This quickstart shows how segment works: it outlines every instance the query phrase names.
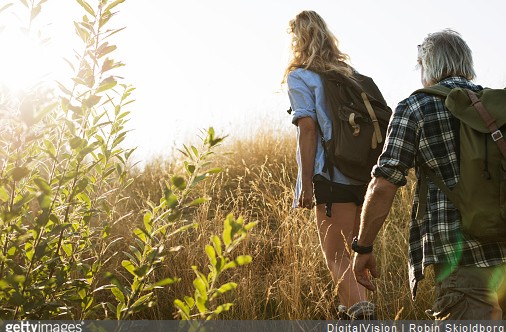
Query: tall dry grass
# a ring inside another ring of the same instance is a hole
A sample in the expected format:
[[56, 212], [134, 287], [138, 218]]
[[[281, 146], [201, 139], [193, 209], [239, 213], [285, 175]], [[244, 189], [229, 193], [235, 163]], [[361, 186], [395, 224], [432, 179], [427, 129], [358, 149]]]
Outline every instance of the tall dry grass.
[[[214, 157], [214, 163], [223, 169], [222, 173], [201, 184], [196, 195], [210, 198], [206, 203], [198, 207], [186, 216], [199, 224], [198, 229], [183, 233], [172, 240], [171, 245], [180, 245], [184, 247], [167, 262], [163, 275], [178, 275], [183, 280], [158, 294], [158, 305], [142, 318], [165, 319], [177, 318], [172, 300], [194, 292], [192, 264], [204, 268], [207, 261], [204, 250], [211, 234], [219, 234], [224, 219], [228, 213], [243, 216], [246, 220], [259, 222], [248, 239], [239, 250], [254, 257], [251, 264], [226, 273], [224, 277], [236, 281], [239, 285], [231, 300], [236, 304], [222, 319], [259, 320], [277, 319], [284, 320], [300, 319], [304, 320], [335, 319], [338, 304], [337, 289], [340, 285], [334, 285], [327, 270], [319, 246], [314, 211], [291, 209], [293, 189], [297, 168], [295, 160], [295, 139], [291, 132], [264, 129], [258, 132], [254, 137], [237, 139], [229, 137]], [[409, 217], [412, 195], [412, 184], [399, 190], [392, 210], [375, 244], [382, 277], [376, 280], [378, 291], [370, 296], [378, 306], [379, 319], [427, 319], [424, 310], [430, 307], [433, 298], [431, 281], [421, 283], [416, 303], [411, 300], [407, 272], [407, 246]], [[180, 161], [177, 155], [171, 158], [159, 158], [148, 163], [143, 171], [138, 171], [132, 194], [132, 204], [137, 204], [140, 210], [145, 199], [156, 200], [160, 198], [162, 183], [174, 172], [178, 171]], [[128, 239], [128, 231], [123, 234]]]

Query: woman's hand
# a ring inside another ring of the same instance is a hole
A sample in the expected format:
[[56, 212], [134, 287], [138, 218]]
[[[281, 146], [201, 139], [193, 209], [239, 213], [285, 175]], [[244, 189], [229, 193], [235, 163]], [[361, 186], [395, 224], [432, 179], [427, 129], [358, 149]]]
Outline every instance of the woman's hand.
[[313, 183], [311, 182], [307, 183], [309, 184], [304, 184], [304, 181], [302, 185], [302, 190], [299, 198], [298, 205], [298, 206], [304, 208], [311, 209], [314, 207], [314, 203], [313, 196], [314, 198], [313, 191]]

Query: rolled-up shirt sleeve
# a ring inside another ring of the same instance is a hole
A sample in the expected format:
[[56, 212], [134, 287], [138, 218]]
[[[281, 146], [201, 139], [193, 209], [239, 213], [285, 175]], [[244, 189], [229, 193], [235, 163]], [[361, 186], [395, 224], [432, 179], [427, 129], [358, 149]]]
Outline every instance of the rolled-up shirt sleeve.
[[317, 120], [315, 108], [315, 102], [313, 96], [312, 90], [304, 81], [300, 76], [298, 72], [294, 71], [289, 74], [287, 80], [288, 89], [288, 93], [292, 110], [292, 123], [296, 125], [299, 119], [305, 117], [311, 117], [315, 121]]
[[390, 120], [387, 132], [387, 136], [382, 154], [379, 157], [377, 165], [373, 167], [372, 174], [375, 177], [381, 177], [398, 186], [404, 186], [407, 182], [406, 177], [410, 168], [414, 167], [414, 162], [417, 149], [417, 143], [419, 140], [419, 130], [420, 126], [419, 119], [416, 119], [414, 113], [410, 111], [408, 104], [400, 102]]

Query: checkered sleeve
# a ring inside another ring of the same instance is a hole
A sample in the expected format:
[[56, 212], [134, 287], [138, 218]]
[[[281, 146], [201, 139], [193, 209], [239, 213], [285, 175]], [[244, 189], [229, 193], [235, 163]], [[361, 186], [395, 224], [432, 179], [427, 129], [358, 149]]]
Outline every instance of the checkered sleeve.
[[416, 118], [415, 114], [412, 110], [412, 108], [407, 101], [399, 103], [392, 116], [388, 127], [386, 139], [382, 154], [380, 156], [377, 164], [373, 169], [372, 174], [376, 177], [383, 177], [395, 185], [402, 186], [407, 182], [406, 177], [410, 168], [414, 166], [415, 157], [419, 135], [419, 127], [420, 120]]

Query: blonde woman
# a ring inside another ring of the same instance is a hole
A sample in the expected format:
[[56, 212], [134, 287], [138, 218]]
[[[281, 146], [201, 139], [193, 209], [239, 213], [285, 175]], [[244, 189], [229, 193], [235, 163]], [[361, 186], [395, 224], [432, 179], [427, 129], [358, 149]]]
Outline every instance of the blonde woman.
[[[338, 315], [340, 319], [375, 319], [375, 309], [373, 304], [367, 300], [366, 289], [355, 281], [351, 268], [350, 251], [353, 237], [358, 233], [359, 219], [367, 184], [347, 177], [338, 169], [325, 163], [324, 149], [321, 139], [320, 129], [326, 139], [332, 136], [332, 127], [329, 114], [330, 110], [325, 96], [324, 75], [337, 73], [352, 78], [358, 74], [348, 63], [349, 57], [340, 51], [337, 40], [324, 21], [315, 11], [303, 11], [288, 23], [292, 39], [292, 58], [286, 70], [284, 80], [287, 83], [292, 112], [292, 121], [297, 127], [297, 148], [298, 176], [295, 191], [294, 206], [311, 209], [316, 205], [316, 220], [322, 252], [334, 283], [338, 288], [339, 304]], [[378, 89], [379, 98], [384, 101]]]

